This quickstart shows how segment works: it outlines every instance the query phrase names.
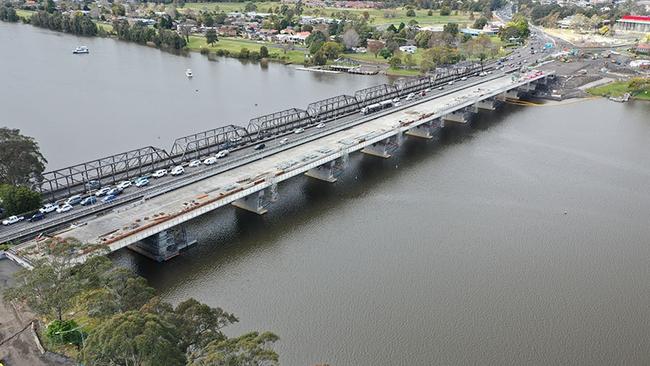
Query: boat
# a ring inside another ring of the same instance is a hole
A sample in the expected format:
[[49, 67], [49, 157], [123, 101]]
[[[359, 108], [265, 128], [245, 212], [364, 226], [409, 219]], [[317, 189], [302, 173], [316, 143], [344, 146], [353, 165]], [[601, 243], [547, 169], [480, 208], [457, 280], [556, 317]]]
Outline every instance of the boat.
[[631, 94], [629, 93], [625, 93], [624, 95], [620, 97], [616, 97], [610, 96], [609, 99], [611, 101], [623, 103], [628, 101], [631, 96]]
[[190, 69], [186, 69], [185, 73], [188, 78], [192, 78], [193, 76], [192, 70]]
[[89, 52], [89, 50], [87, 46], [79, 46], [78, 48], [77, 46], [73, 52], [73, 54], [88, 54]]

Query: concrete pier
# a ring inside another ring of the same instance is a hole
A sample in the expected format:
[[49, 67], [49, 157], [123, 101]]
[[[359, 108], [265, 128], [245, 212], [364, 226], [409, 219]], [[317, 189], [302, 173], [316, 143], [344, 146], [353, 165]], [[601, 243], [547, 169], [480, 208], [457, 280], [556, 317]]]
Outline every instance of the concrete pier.
[[267, 211], [264, 204], [265, 202], [265, 193], [264, 189], [257, 192], [237, 200], [232, 203], [233, 206], [255, 213], [262, 215], [266, 213]]
[[305, 175], [312, 178], [317, 179], [331, 183], [337, 182], [337, 176], [336, 161], [332, 161], [325, 164], [315, 168], [311, 169], [305, 173]]
[[466, 123], [468, 122], [467, 113], [465, 109], [461, 109], [454, 112], [447, 114], [442, 117], [444, 121], [451, 122], [462, 123]]
[[423, 124], [415, 127], [407, 131], [405, 135], [416, 137], [430, 139], [434, 137], [436, 133], [440, 130], [442, 122], [439, 118], [435, 120]]
[[189, 240], [184, 226], [180, 225], [166, 230], [161, 231], [154, 235], [128, 246], [128, 248], [144, 256], [159, 262], [166, 261], [178, 255], [181, 250], [195, 244], [196, 240]]
[[514, 99], [518, 100], [519, 98], [519, 92], [517, 89], [513, 89], [508, 91], [505, 93], [505, 98], [508, 99]]
[[390, 152], [398, 147], [398, 140], [395, 136], [387, 139], [365, 147], [360, 151], [366, 154], [383, 158], [391, 158]]
[[477, 102], [473, 107], [473, 112], [478, 112], [481, 110], [495, 110], [496, 108], [496, 103], [495, 99], [487, 99]]

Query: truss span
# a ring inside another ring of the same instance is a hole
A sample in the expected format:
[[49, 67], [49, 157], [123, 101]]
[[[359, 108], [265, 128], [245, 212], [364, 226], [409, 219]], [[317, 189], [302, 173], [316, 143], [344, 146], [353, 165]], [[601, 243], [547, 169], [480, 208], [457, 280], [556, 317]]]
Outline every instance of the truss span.
[[178, 158], [182, 161], [202, 157], [221, 150], [232, 148], [250, 143], [248, 131], [242, 127], [234, 125], [229, 125], [217, 128], [182, 137], [175, 140], [171, 150], [171, 155]]

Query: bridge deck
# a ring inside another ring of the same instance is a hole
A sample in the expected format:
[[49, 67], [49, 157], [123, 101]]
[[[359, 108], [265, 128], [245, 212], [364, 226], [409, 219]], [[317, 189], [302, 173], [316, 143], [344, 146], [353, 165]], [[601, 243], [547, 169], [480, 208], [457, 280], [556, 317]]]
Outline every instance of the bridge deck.
[[[75, 238], [90, 245], [107, 246], [113, 251], [209, 211], [231, 203], [236, 200], [348, 153], [357, 151], [368, 145], [404, 131], [417, 125], [437, 118], [454, 110], [472, 105], [479, 101], [535, 80], [529, 79], [513, 81], [509, 74], [389, 114], [283, 151], [156, 197], [149, 198], [120, 207], [101, 216], [87, 218], [82, 225], [55, 235], [62, 238]], [[17, 254], [22, 256], [27, 252], [33, 252], [29, 257], [33, 260], [37, 254], [30, 248], [35, 242], [21, 246]], [[412, 122], [407, 126], [399, 126], [404, 123]]]

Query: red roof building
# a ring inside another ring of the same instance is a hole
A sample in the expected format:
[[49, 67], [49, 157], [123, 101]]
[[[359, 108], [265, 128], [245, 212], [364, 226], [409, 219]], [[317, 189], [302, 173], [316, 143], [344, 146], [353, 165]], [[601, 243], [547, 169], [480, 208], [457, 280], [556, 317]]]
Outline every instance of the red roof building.
[[625, 15], [620, 19], [616, 21], [616, 29], [622, 31], [641, 32], [645, 33], [650, 31], [650, 16], [629, 15]]

